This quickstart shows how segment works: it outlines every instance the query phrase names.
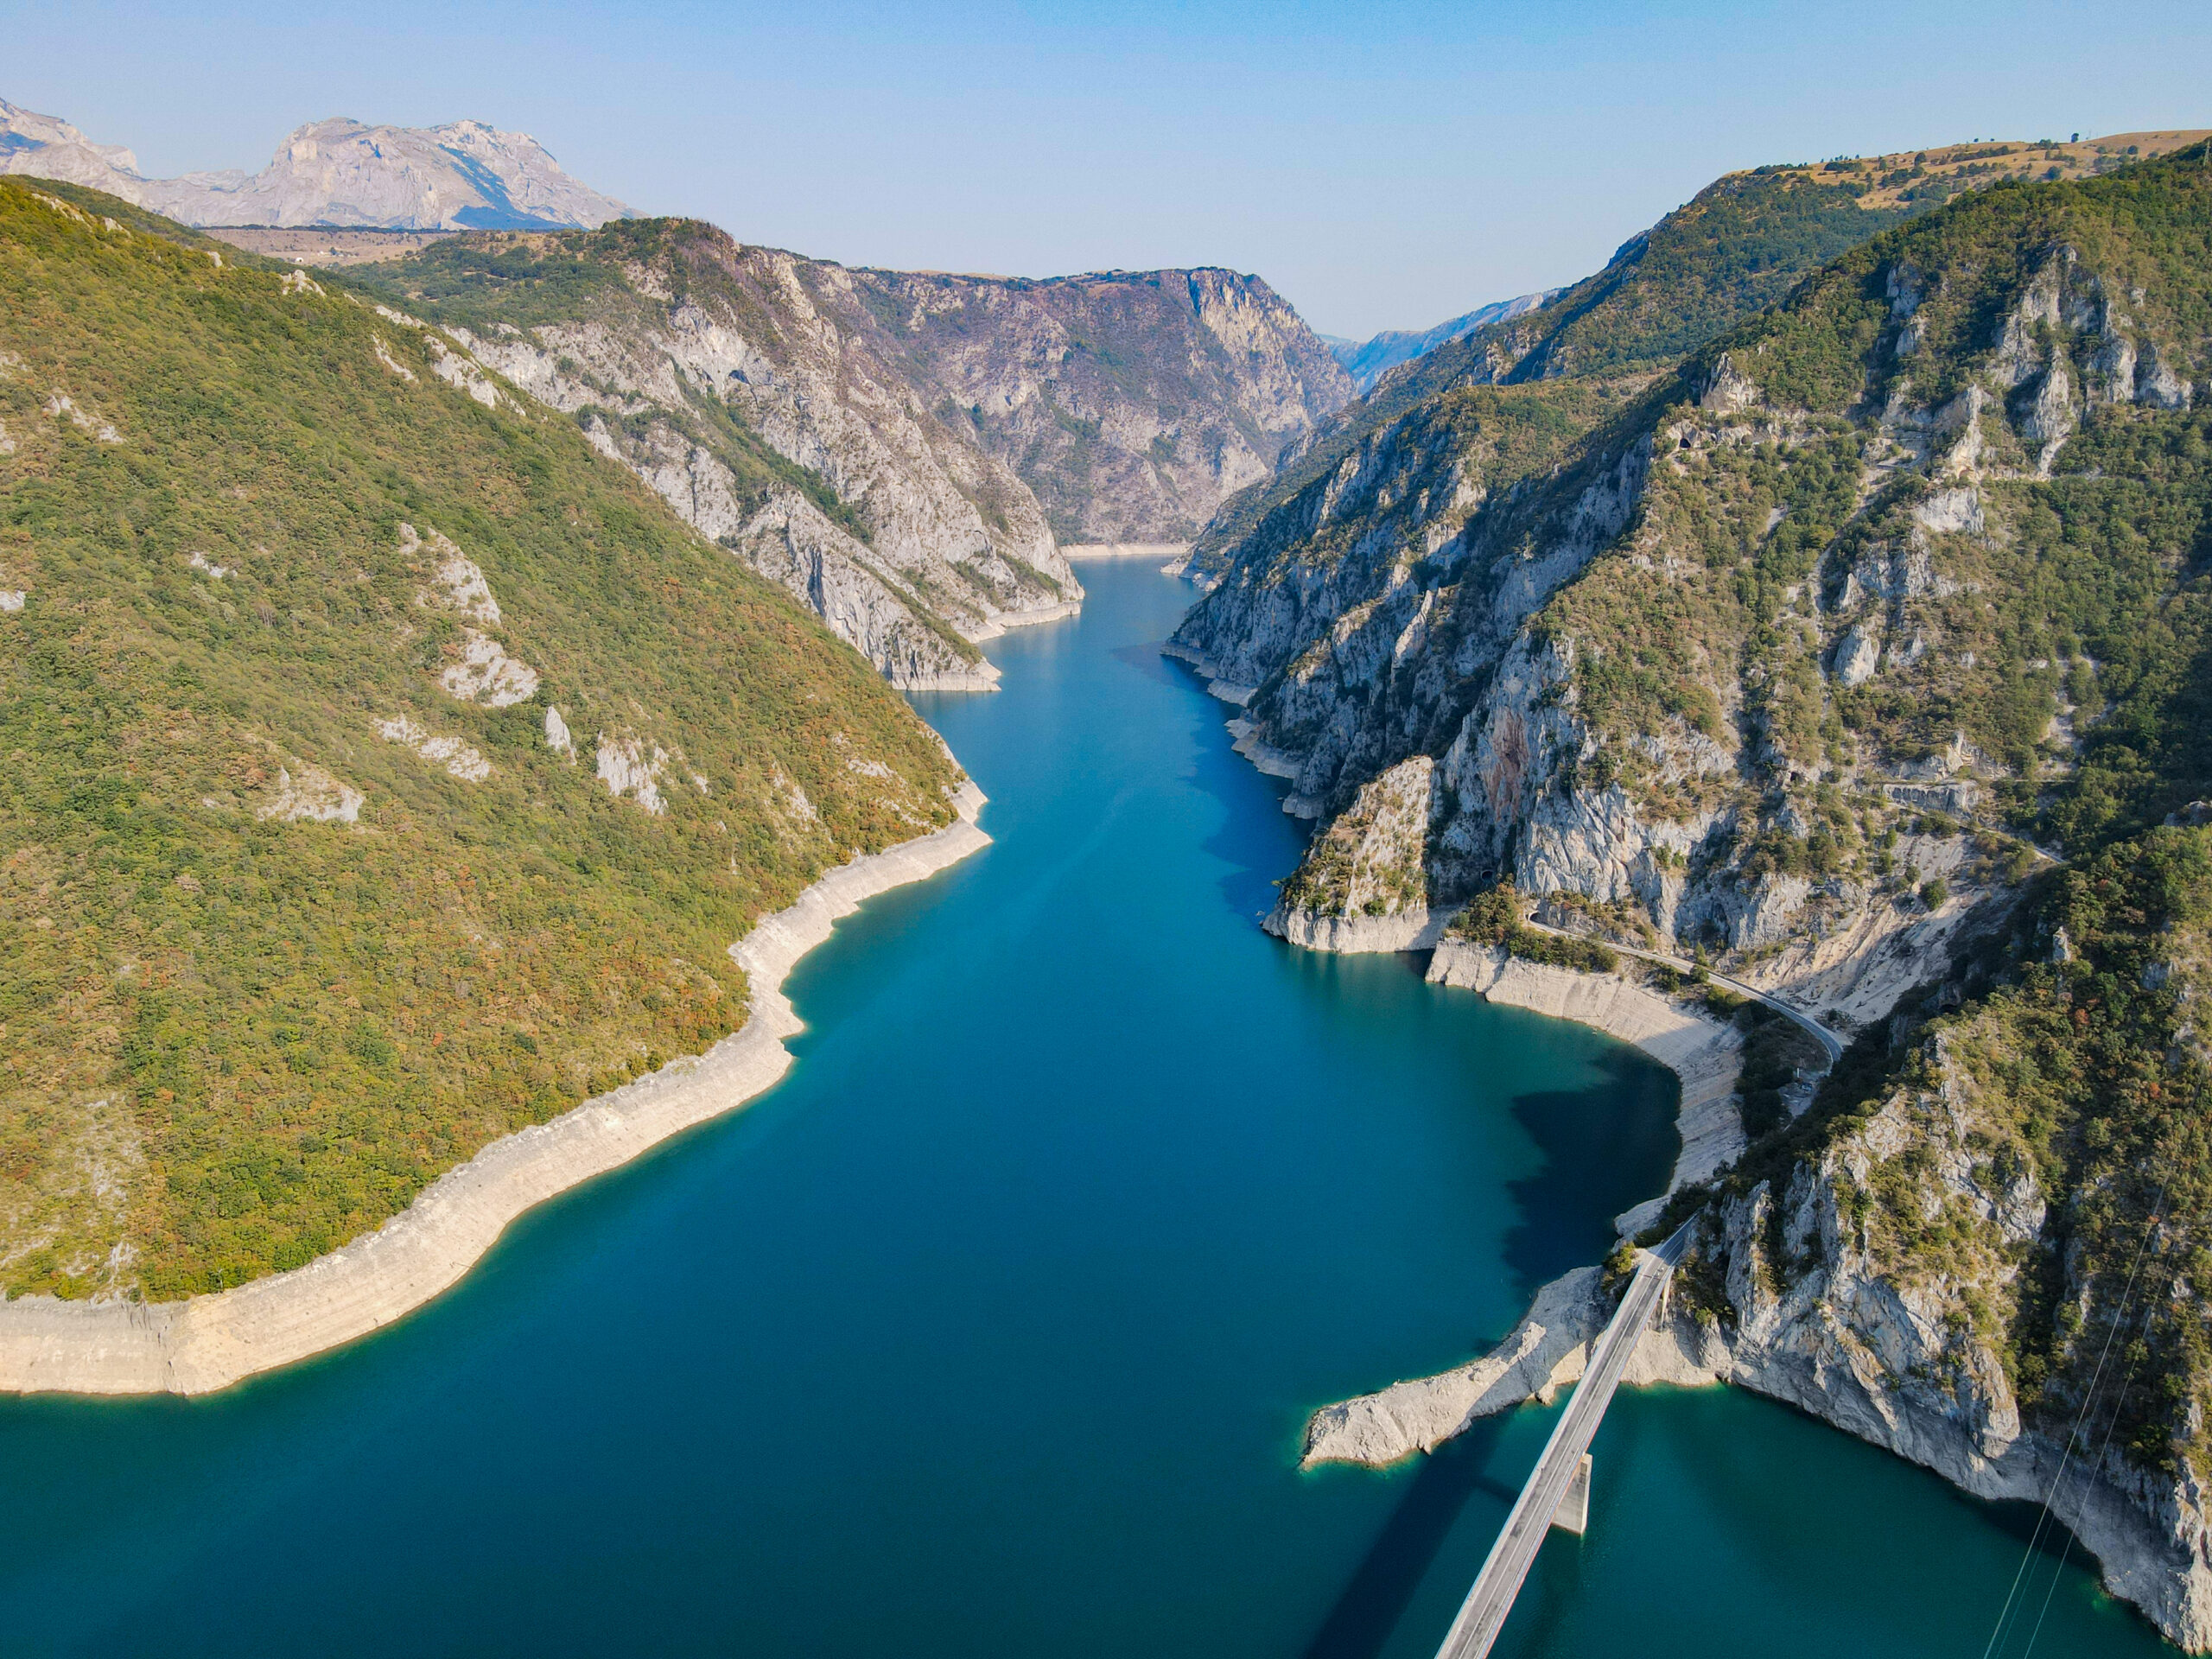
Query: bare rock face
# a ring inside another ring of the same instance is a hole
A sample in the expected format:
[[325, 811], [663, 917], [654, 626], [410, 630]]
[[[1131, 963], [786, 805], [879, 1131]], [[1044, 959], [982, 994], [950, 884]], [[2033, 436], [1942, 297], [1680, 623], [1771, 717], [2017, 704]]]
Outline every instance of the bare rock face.
[[67, 121], [28, 111], [0, 99], [0, 172], [53, 179], [100, 189], [136, 202], [141, 199], [132, 192], [144, 186], [134, 152], [123, 146], [96, 143]]
[[1355, 395], [1350, 378], [1294, 310], [1259, 278], [1216, 269], [1094, 274], [1040, 280], [866, 270], [849, 273], [857, 291], [903, 350], [948, 425], [969, 425], [986, 449], [1017, 471], [1036, 495], [1062, 543], [1188, 543], [1229, 495], [1267, 476], [1281, 454]]
[[395, 298], [445, 315], [410, 296], [432, 261], [472, 271], [493, 258], [590, 275], [574, 303], [549, 321], [540, 302], [524, 328], [503, 319], [497, 287], [457, 308], [473, 324], [447, 320], [443, 331], [529, 395], [576, 420], [596, 448], [636, 472], [697, 529], [799, 597], [902, 690], [992, 690], [999, 675], [974, 646], [1011, 626], [1070, 614], [1083, 594], [1031, 493], [965, 429], [939, 421], [906, 365], [887, 351], [854, 272], [777, 251], [744, 246], [695, 221], [651, 221], [618, 232], [462, 238], [382, 269]]
[[409, 229], [593, 226], [629, 213], [629, 208], [571, 178], [535, 138], [468, 120], [413, 130], [338, 118], [303, 125], [288, 137], [268, 167], [255, 175], [234, 169], [153, 181], [140, 175], [135, 156], [123, 147], [95, 144], [67, 123], [0, 102], [0, 170], [60, 179], [99, 188], [188, 225], [346, 225]]
[[973, 645], [1012, 626], [1069, 614], [1083, 594], [1058, 542], [1181, 543], [1228, 491], [1262, 474], [1277, 452], [1349, 394], [1349, 381], [1293, 311], [1256, 279], [1209, 270], [1028, 281], [857, 270], [741, 244], [696, 220], [651, 220], [558, 236], [465, 236], [377, 269], [372, 283], [442, 326], [473, 357], [580, 423], [601, 451], [633, 468], [696, 526], [798, 594], [903, 689], [988, 689], [998, 677]]
[[[2109, 1440], [2065, 1454], [2063, 1423], [2029, 1421], [2017, 1395], [2004, 1336], [2007, 1313], [2030, 1288], [2024, 1267], [2056, 1217], [2037, 1179], [2024, 1122], [1989, 1073], [1986, 1037], [1971, 1026], [1929, 1039], [1927, 1067], [1817, 1153], [1775, 1177], [1732, 1183], [1692, 1223], [1692, 1241], [1662, 1313], [1640, 1342], [1624, 1380], [1631, 1384], [1736, 1384], [1784, 1401], [1988, 1498], [2045, 1501], [2094, 1556], [2107, 1582], [2190, 1652], [2212, 1648], [2212, 1531], [2200, 1485], [2186, 1466], [2164, 1473], [2130, 1463]], [[1386, 1465], [1444, 1443], [1478, 1420], [1576, 1382], [1615, 1305], [1599, 1268], [1584, 1267], [1540, 1288], [1526, 1316], [1493, 1351], [1457, 1369], [1320, 1408], [1307, 1426], [1304, 1459]], [[1430, 977], [1633, 1039], [1683, 1077], [1685, 1150], [1675, 1185], [1711, 1177], [1696, 1141], [1715, 1115], [1732, 1123], [1733, 1033], [1618, 977], [1541, 967], [1446, 939]], [[2113, 1312], [2065, 1252], [2063, 1300], [2080, 1314], [2075, 1341], [2094, 1352]], [[1630, 1229], [1656, 1220], [1656, 1202], [1622, 1218]], [[1743, 1152], [1741, 1132], [1718, 1151], [1724, 1164]]]
[[[1352, 382], [1294, 311], [1258, 278], [1212, 269], [1023, 279], [856, 270], [740, 244], [696, 222], [672, 220], [626, 237], [454, 242], [373, 263], [399, 315], [419, 313], [462, 352], [435, 345], [441, 376], [474, 376], [472, 395], [500, 395], [476, 365], [493, 368], [582, 426], [598, 448], [634, 469], [696, 526], [794, 592], [903, 689], [990, 689], [998, 673], [973, 647], [1008, 626], [1070, 614], [1082, 593], [1057, 543], [1185, 543], [1229, 494], [1266, 476], [1278, 457], [1352, 397]], [[522, 231], [609, 226], [629, 210], [569, 179], [534, 140], [471, 123], [416, 130], [330, 120], [299, 129], [264, 172], [145, 180], [128, 150], [96, 145], [67, 124], [0, 105], [0, 167], [86, 182], [190, 224]], [[539, 261], [562, 287], [465, 282], [493, 256]]]
[[[1677, 1298], [1670, 1326], [1646, 1339], [1697, 1352], [1714, 1376], [1796, 1403], [1985, 1497], [2045, 1500], [2099, 1560], [2107, 1583], [2190, 1652], [2212, 1647], [2212, 1539], [2201, 1488], [2186, 1465], [2165, 1473], [2133, 1463], [2107, 1438], [2065, 1461], [2063, 1424], [2024, 1421], [2005, 1343], [2005, 1314], [2029, 1290], [2023, 1268], [2056, 1218], [2037, 1183], [2021, 1122], [2001, 1088], [1991, 1088], [1973, 1025], [1930, 1039], [1926, 1071], [1785, 1180], [1764, 1180], [1708, 1212], [1694, 1249], [1690, 1295]], [[2064, 1300], [2080, 1313], [2078, 1341], [2094, 1351], [2112, 1289], [2079, 1274], [2071, 1253], [2064, 1254]], [[1946, 1246], [1931, 1249], [1913, 1224], [1930, 1217], [1950, 1225]]]
[[[1285, 809], [1322, 823], [1276, 925], [1306, 943], [1402, 949], [1420, 930], [1378, 928], [1372, 881], [1345, 879], [1376, 833], [1375, 791], [1418, 764], [1433, 764], [1426, 823], [1390, 816], [1393, 882], [1433, 914], [1497, 882], [1595, 913], [1624, 941], [1715, 951], [1743, 979], [1852, 1023], [1877, 1019], [1933, 965], [1968, 911], [2007, 884], [1965, 836], [1996, 828], [2001, 785], [2072, 763], [2072, 707], [2060, 697], [2041, 750], [2025, 756], [1950, 726], [1912, 733], [1866, 712], [1903, 696], [1986, 708], [2008, 671], [2080, 685], [2094, 664], [2009, 663], [1980, 619], [1997, 614], [2031, 499], [2091, 420], [2156, 419], [2189, 408], [2196, 388], [2145, 371], [2186, 359], [2164, 321], [2178, 302], [2096, 268], [2068, 240], [2040, 245], [2004, 276], [1945, 264], [1942, 251], [1865, 261], [1890, 321], [1834, 408], [1800, 408], [1768, 389], [1788, 331], [1696, 359], [1647, 393], [1635, 418], [1591, 424], [1571, 383], [1444, 390], [1377, 428], [1248, 532], [1171, 647], [1239, 695], [1240, 746], [1295, 779]], [[1755, 623], [1708, 572], [1785, 558], [1793, 574]], [[1768, 465], [1780, 480], [1841, 479], [1819, 502], [1782, 486], [1739, 508], [1726, 495]], [[1538, 416], [1585, 421], [1585, 435], [1551, 452], [1522, 438]], [[1771, 656], [1744, 657], [1753, 627], [1765, 628]], [[1929, 813], [1952, 821], [1948, 835], [1915, 835]], [[1940, 408], [1913, 393], [1945, 377]], [[1915, 899], [1932, 877], [1943, 900]]]
[[[2078, 632], [2007, 633], [2069, 558], [2050, 527], [2088, 485], [2156, 504], [2082, 532], [2099, 570], [2120, 563], [2168, 502], [2197, 512], [2203, 487], [2136, 459], [2186, 442], [2206, 383], [2202, 275], [2111, 181], [2052, 189], [2044, 217], [2007, 218], [2017, 197], [1969, 201], [1845, 256], [1776, 308], [1605, 406], [1571, 378], [1441, 387], [1363, 433], [1240, 531], [1173, 649], [1238, 690], [1238, 748], [1296, 778], [1287, 806], [1320, 820], [1279, 931], [1317, 949], [1408, 949], [1412, 894], [1425, 924], [1498, 886], [1534, 900], [1535, 924], [1689, 957], [1860, 1041], [1819, 1093], [1746, 1037], [1740, 1137], [1672, 1212], [1698, 1218], [1669, 1318], [1638, 1353], [1649, 1378], [1729, 1381], [1780, 1397], [1989, 1497], [2047, 1494], [2107, 1338], [2138, 1332], [2158, 1375], [2076, 1455], [2054, 1506], [2124, 1594], [2192, 1651], [2212, 1650], [2212, 1518], [2205, 1512], [2201, 1292], [2163, 1182], [2197, 1180], [2201, 1154], [2151, 1128], [2200, 1111], [2191, 909], [2133, 910], [2145, 961], [2088, 931], [2036, 933], [2022, 909], [2120, 879], [2052, 874], [2018, 802], [2090, 791], [2105, 745], [2094, 722], [2195, 718], [2106, 677], [2106, 657], [2176, 602], [2173, 568], [2141, 564], [2142, 601], [2077, 611]], [[1309, 1453], [1379, 1461], [1431, 1446], [1471, 1416], [1566, 1379], [1605, 1310], [1562, 1281], [1491, 1359], [1317, 1417]], [[1447, 929], [1431, 961], [1437, 979], [1616, 1030], [1629, 1003], [1609, 977], [1530, 969]], [[2131, 181], [2196, 233], [2209, 209], [2198, 155]], [[2041, 1042], [2153, 1080], [2044, 1087], [2075, 1061], [2041, 1059]], [[2086, 868], [2102, 833], [2056, 818], [2057, 854]], [[2124, 1028], [2087, 989], [2094, 970], [2136, 996]], [[1563, 451], [1529, 442], [1543, 418], [1580, 423]], [[2198, 851], [2126, 842], [2162, 872]], [[2177, 801], [2202, 792], [2193, 769], [2157, 774]], [[2140, 1249], [2152, 1300], [2128, 1301], [2128, 1263]]]

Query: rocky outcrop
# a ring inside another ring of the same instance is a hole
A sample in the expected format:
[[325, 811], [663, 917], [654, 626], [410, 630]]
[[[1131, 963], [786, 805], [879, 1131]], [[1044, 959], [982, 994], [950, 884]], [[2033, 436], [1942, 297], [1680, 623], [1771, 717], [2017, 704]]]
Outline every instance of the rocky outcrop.
[[[1177, 644], [1240, 687], [1238, 746], [1296, 775], [1289, 804], [1321, 822], [1285, 898], [1301, 901], [1297, 937], [1332, 948], [1393, 947], [1372, 868], [1433, 916], [1510, 882], [1545, 925], [1713, 963], [1864, 1045], [1829, 1090], [1762, 1083], [1769, 1133], [1715, 1161], [1675, 1310], [1642, 1351], [1649, 1376], [1730, 1380], [1785, 1399], [1988, 1496], [2042, 1497], [2117, 1310], [2137, 1231], [2184, 1262], [2160, 1198], [2125, 1190], [2144, 1167], [2198, 1178], [2173, 1135], [2082, 1165], [2128, 1115], [2190, 1111], [2194, 1026], [2101, 1033], [2097, 972], [2161, 996], [2180, 944], [2161, 931], [2149, 966], [2077, 968], [2074, 989], [2007, 990], [2075, 948], [2005, 920], [2022, 891], [2104, 893], [2116, 876], [2047, 878], [2051, 857], [2021, 836], [2037, 798], [2069, 825], [2071, 781], [2124, 740], [2196, 714], [2142, 690], [2099, 749], [2104, 657], [2157, 638], [2187, 578], [2136, 550], [2165, 515], [2202, 512], [2203, 482], [2145, 458], [2187, 442], [2209, 357], [2199, 280], [2177, 251], [2207, 214], [2200, 153], [2118, 180], [1973, 199], [1859, 250], [1584, 429], [1553, 465], [1499, 468], [1503, 397], [1464, 385], [1433, 391], [1344, 451], [1246, 531]], [[2152, 1344], [2152, 1398], [2060, 1489], [2055, 1508], [2103, 1561], [2107, 1580], [2187, 1646], [2212, 1647], [2212, 1563], [2199, 1488], [2204, 1396], [2190, 1313]], [[1471, 1414], [1567, 1377], [1601, 1313], [1559, 1286], [1491, 1359], [1317, 1419], [1313, 1453], [1382, 1461], [1433, 1444]], [[1565, 1016], [1619, 1020], [1618, 987], [1522, 964], [1446, 933], [1431, 972]], [[1574, 379], [1529, 358], [1505, 372], [1537, 398], [1565, 397]], [[2172, 765], [2138, 810], [2202, 792], [2191, 760]], [[2084, 585], [2125, 567], [2142, 586], [2110, 605]], [[2196, 1306], [2190, 1268], [2166, 1262], [2175, 1306]], [[1426, 814], [1397, 784], [1421, 772]]]
[[679, 1059], [547, 1122], [497, 1141], [425, 1189], [408, 1209], [375, 1231], [308, 1264], [233, 1289], [169, 1303], [72, 1300], [35, 1295], [0, 1302], [0, 1391], [94, 1394], [206, 1393], [353, 1340], [402, 1318], [457, 1282], [524, 1210], [626, 1162], [671, 1135], [738, 1107], [773, 1084], [791, 1063], [783, 1041], [802, 1027], [779, 987], [791, 967], [868, 897], [933, 874], [988, 843], [976, 821], [983, 797], [970, 783], [957, 799], [960, 817], [952, 826], [876, 855], [857, 858], [816, 881], [789, 908], [763, 919], [731, 952], [747, 972], [753, 1005], [746, 1025], [700, 1058]]
[[537, 228], [597, 226], [631, 210], [568, 175], [535, 138], [468, 120], [415, 130], [337, 118], [306, 124], [289, 135], [262, 172], [222, 171], [158, 181], [141, 175], [134, 154], [122, 146], [95, 144], [68, 123], [0, 102], [0, 171], [59, 179], [102, 190], [188, 225], [291, 226], [328, 224], [412, 229], [477, 227]]
[[[1251, 556], [1251, 541], [1270, 539], [1264, 526], [1307, 487], [1405, 415], [1480, 386], [1608, 383], [1628, 392], [1785, 296], [1802, 277], [1891, 226], [1960, 195], [2006, 180], [2078, 178], [2203, 141], [2202, 130], [2132, 134], [2072, 146], [1979, 145], [1862, 159], [1847, 166], [1768, 167], [1722, 177], [1655, 226], [1625, 241], [1603, 269], [1530, 308], [1487, 320], [1384, 372], [1365, 393], [1286, 454], [1274, 477], [1232, 498], [1198, 537], [1181, 572], [1204, 588]], [[1925, 328], [1903, 315], [1892, 350], [1910, 357]], [[2164, 369], [2163, 395], [2179, 396], [2188, 370]], [[1557, 410], [1588, 429], [1590, 410]]]
[[[972, 646], [1008, 627], [1071, 614], [1083, 591], [1056, 543], [1179, 548], [1226, 493], [1264, 474], [1278, 453], [1350, 395], [1349, 383], [1292, 310], [1257, 279], [1215, 270], [1117, 273], [1040, 282], [856, 270], [741, 244], [694, 221], [654, 220], [610, 226], [596, 235], [464, 237], [377, 269], [365, 280], [390, 298], [395, 315], [427, 315], [482, 362], [581, 424], [597, 448], [633, 468], [696, 527], [801, 597], [903, 689], [988, 689], [998, 676]], [[491, 262], [557, 275], [570, 300], [559, 305], [493, 270]], [[435, 305], [419, 296], [431, 283], [459, 297]]]
[[1522, 1319], [1497, 1347], [1478, 1360], [1437, 1376], [1400, 1382], [1376, 1393], [1324, 1407], [1307, 1421], [1301, 1460], [1308, 1467], [1325, 1462], [1346, 1462], [1385, 1468], [1417, 1453], [1431, 1451], [1483, 1417], [1495, 1414], [1534, 1397], [1549, 1401], [1554, 1389], [1572, 1382], [1609, 1314], [1600, 1294], [1599, 1268], [1579, 1268], [1542, 1287]]
[[[2030, 499], [2008, 484], [2050, 480], [2068, 443], [2101, 408], [2186, 409], [2192, 385], [2147, 378], [2142, 365], [2187, 355], [2139, 318], [2173, 310], [2054, 237], [2007, 275], [1948, 273], [1938, 249], [1856, 256], [1882, 279], [1890, 331], [1868, 348], [1868, 371], [1885, 389], [1816, 414], [1777, 400], [1765, 380], [1795, 326], [1789, 314], [1697, 361], [1580, 440], [1550, 473], [1501, 466], [1494, 429], [1511, 406], [1441, 393], [1376, 430], [1258, 525], [1179, 630], [1172, 648], [1237, 692], [1240, 745], [1294, 779], [1285, 809], [1323, 821], [1274, 925], [1313, 944], [1369, 938], [1402, 949], [1419, 930], [1375, 925], [1409, 906], [1445, 909], [1499, 880], [1672, 951], [1716, 950], [1747, 982], [1853, 1024], [1874, 1020], [1933, 966], [1975, 905], [2005, 890], [2030, 853], [1993, 861], [1986, 837], [2003, 785], [2024, 765], [2063, 771], [2075, 738], [2069, 709], [2055, 709], [2044, 753], [2024, 762], [1952, 727], [1937, 744], [1869, 713], [1880, 705], [1989, 707], [2007, 666], [1986, 630], [1993, 570], [2020, 541]], [[1796, 585], [1756, 620], [1708, 574], [1795, 536]], [[1755, 523], [1732, 522], [1761, 454], [1806, 478], [1834, 465], [1853, 477], [1821, 500], [1770, 493]], [[1427, 781], [1426, 817], [1375, 804], [1417, 768]], [[1940, 369], [1959, 383], [1938, 408], [1915, 400], [1912, 387]]]

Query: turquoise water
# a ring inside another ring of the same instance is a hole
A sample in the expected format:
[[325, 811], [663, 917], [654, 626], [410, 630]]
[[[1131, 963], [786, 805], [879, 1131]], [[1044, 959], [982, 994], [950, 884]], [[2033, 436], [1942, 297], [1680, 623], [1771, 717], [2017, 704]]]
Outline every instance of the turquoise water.
[[[1387, 1473], [1294, 1466], [1303, 1418], [1327, 1400], [1459, 1361], [1509, 1327], [1534, 1285], [1604, 1250], [1611, 1214], [1658, 1189], [1674, 1150], [1669, 1077], [1598, 1035], [1426, 985], [1413, 962], [1294, 952], [1253, 925], [1300, 848], [1273, 786], [1230, 754], [1217, 706], [1156, 652], [1190, 593], [1146, 567], [1089, 565], [1084, 617], [994, 642], [1004, 691], [922, 704], [987, 791], [993, 849], [929, 883], [873, 902], [795, 974], [799, 1064], [772, 1095], [524, 1217], [455, 1292], [374, 1339], [204, 1401], [0, 1401], [0, 1655], [721, 1654], [771, 1656], [1425, 1656], [1432, 1651], [1552, 1421], [1535, 1408], [1484, 1425], [1440, 1456]], [[1599, 1437], [1592, 1533], [1548, 1545], [1498, 1651], [1525, 1656], [1978, 1655], [2020, 1559], [2025, 1528], [1897, 1462], [1764, 1401], [1708, 1390], [1623, 1395]], [[2058, 1579], [2038, 1654], [2170, 1652], [2096, 1590], [2077, 1559]]]

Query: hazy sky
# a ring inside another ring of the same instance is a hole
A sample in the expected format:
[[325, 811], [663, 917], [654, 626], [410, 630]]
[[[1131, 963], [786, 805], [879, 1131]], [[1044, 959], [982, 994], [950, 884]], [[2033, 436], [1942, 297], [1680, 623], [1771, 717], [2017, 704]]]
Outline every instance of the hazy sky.
[[149, 174], [263, 165], [289, 129], [331, 114], [419, 125], [469, 116], [537, 135], [574, 175], [645, 211], [700, 214], [742, 238], [853, 263], [1027, 274], [1212, 264], [1262, 274], [1326, 333], [1424, 326], [1484, 302], [1586, 275], [1619, 243], [1726, 169], [1965, 139], [2212, 124], [2212, 4], [2151, 0], [2075, 5], [2037, 0], [1854, 0], [1846, 4], [1242, 3], [1236, 0], [887, 6], [842, 0], [645, 7], [293, 1], [168, 9], [0, 0], [0, 96], [134, 148]]

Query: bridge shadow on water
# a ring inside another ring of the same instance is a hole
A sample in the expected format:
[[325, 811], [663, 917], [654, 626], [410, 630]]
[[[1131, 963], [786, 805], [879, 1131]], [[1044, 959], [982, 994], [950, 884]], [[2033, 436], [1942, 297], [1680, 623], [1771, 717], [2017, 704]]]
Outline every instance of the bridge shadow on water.
[[1484, 1420], [1425, 1458], [1414, 1479], [1307, 1647], [1305, 1659], [1374, 1659], [1387, 1644], [1468, 1503], [1478, 1492], [1496, 1503], [1502, 1518], [1519, 1493], [1484, 1472], [1504, 1424], [1503, 1418]]
[[[1515, 1098], [1511, 1109], [1545, 1156], [1535, 1173], [1507, 1185], [1522, 1219], [1504, 1239], [1503, 1255], [1523, 1297], [1560, 1274], [1601, 1260], [1613, 1243], [1612, 1217], [1663, 1190], [1679, 1141], [1674, 1127], [1679, 1088], [1671, 1074], [1624, 1046], [1605, 1050], [1593, 1063], [1602, 1079], [1586, 1087], [1530, 1092]], [[1506, 1419], [1484, 1419], [1427, 1457], [1306, 1649], [1306, 1659], [1372, 1659], [1383, 1650], [1471, 1499], [1479, 1492], [1497, 1503], [1500, 1525], [1519, 1490], [1486, 1472]]]
[[[1582, 1086], [1526, 1092], [1512, 1100], [1511, 1110], [1542, 1156], [1533, 1173], [1505, 1185], [1520, 1218], [1502, 1241], [1503, 1262], [1521, 1301], [1560, 1274], [1600, 1261], [1613, 1245], [1615, 1215], [1662, 1192], [1679, 1144], [1675, 1125], [1680, 1089], [1673, 1075], [1626, 1045], [1609, 1045], [1586, 1063], [1598, 1075]], [[1499, 1524], [1519, 1495], [1518, 1488], [1487, 1472], [1507, 1420], [1485, 1419], [1426, 1457], [1305, 1649], [1306, 1659], [1374, 1659], [1384, 1650], [1471, 1500], [1489, 1499]], [[1229, 809], [1204, 849], [1230, 866], [1218, 885], [1230, 911], [1256, 919], [1275, 902], [1275, 880], [1295, 866], [1312, 827], [1281, 813], [1283, 782], [1262, 779], [1230, 748], [1218, 723], [1230, 710], [1210, 701], [1192, 733], [1191, 763], [1196, 785]], [[1147, 676], [1203, 690], [1205, 677], [1147, 645], [1116, 653]]]

